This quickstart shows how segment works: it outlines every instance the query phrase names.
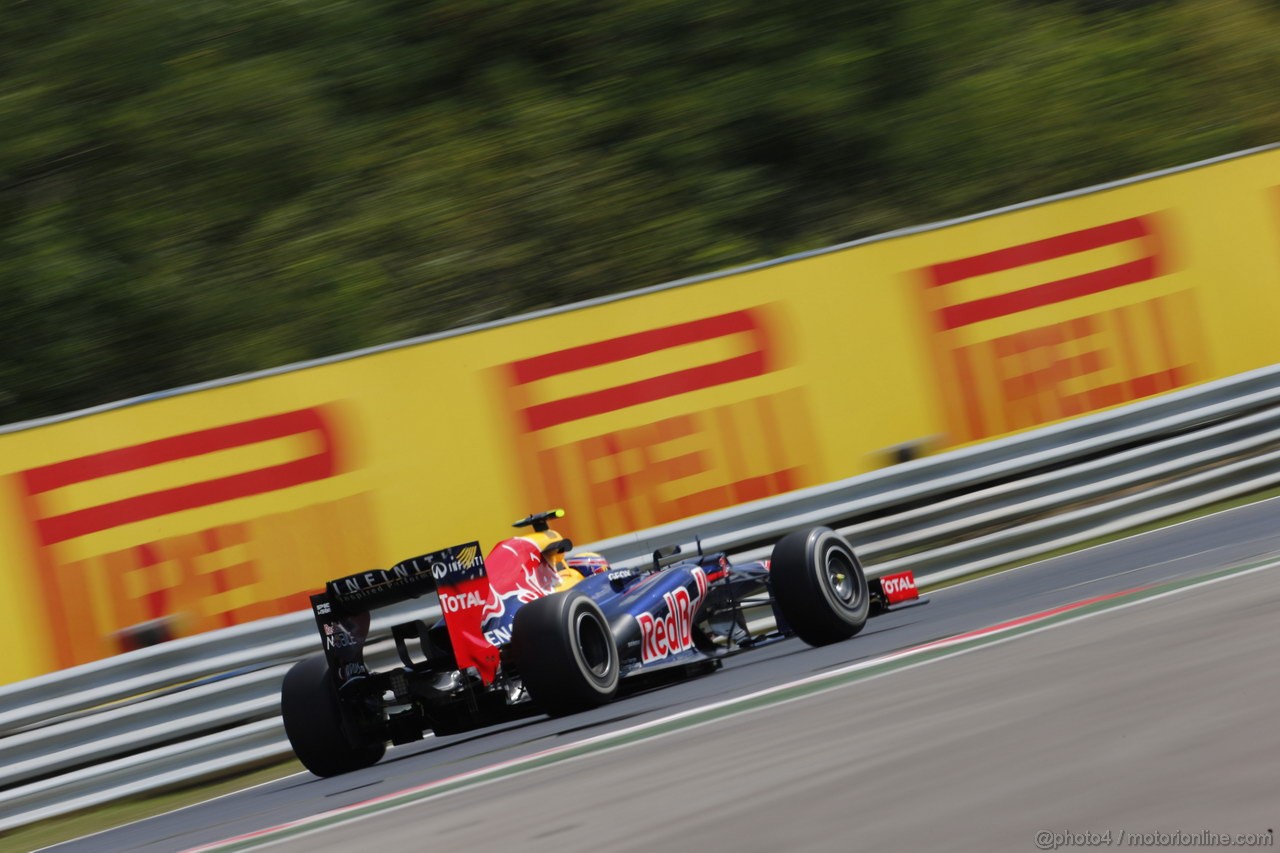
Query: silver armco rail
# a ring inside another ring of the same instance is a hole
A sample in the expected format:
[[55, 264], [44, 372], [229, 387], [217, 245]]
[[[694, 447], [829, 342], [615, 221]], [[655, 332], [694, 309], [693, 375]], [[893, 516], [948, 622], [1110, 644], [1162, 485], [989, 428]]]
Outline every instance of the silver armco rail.
[[[589, 545], [615, 562], [640, 561], [662, 544], [692, 545], [698, 535], [706, 549], [760, 558], [786, 531], [824, 523], [842, 531], [855, 546], [873, 577], [910, 567], [924, 583], [959, 577], [1280, 484], [1280, 365], [1068, 422]], [[0, 763], [7, 769], [0, 795], [0, 831], [125, 796], [252, 767], [291, 754], [279, 717], [279, 684], [290, 663], [314, 650], [317, 637], [309, 611], [177, 640], [0, 688]], [[415, 609], [404, 604], [376, 618], [372, 631], [383, 633]], [[371, 659], [384, 666], [392, 657], [389, 642], [370, 648]], [[425, 599], [417, 615], [431, 618], [435, 604]]]

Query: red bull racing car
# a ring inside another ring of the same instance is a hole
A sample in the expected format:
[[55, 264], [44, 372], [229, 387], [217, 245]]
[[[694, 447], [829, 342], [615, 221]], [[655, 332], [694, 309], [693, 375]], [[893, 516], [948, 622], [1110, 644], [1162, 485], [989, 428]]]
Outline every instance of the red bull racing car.
[[[732, 565], [724, 552], [681, 557], [678, 546], [655, 551], [651, 565], [614, 569], [600, 554], [572, 554], [572, 543], [549, 527], [564, 511], [556, 510], [528, 516], [514, 525], [529, 532], [499, 542], [485, 557], [476, 541], [408, 559], [388, 569], [368, 571], [331, 581], [311, 601], [324, 652], [298, 662], [283, 679], [282, 712], [286, 733], [299, 760], [317, 776], [332, 776], [375, 764], [388, 745], [420, 740], [426, 733], [449, 734], [537, 713], [562, 715], [599, 706], [623, 692], [718, 669], [724, 657], [793, 635], [814, 646], [852, 638], [870, 616], [893, 606], [921, 602], [909, 571], [868, 581], [852, 548], [839, 534], [823, 526], [794, 532], [778, 541], [769, 560]], [[432, 624], [416, 619], [392, 627], [400, 667], [372, 672], [363, 661], [371, 610], [432, 592], [438, 595], [442, 618]]]

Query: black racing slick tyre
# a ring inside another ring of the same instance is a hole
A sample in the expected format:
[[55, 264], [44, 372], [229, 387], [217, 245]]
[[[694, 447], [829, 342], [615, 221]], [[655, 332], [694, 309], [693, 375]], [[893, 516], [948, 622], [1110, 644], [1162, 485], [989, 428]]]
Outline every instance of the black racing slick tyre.
[[344, 725], [343, 710], [331, 678], [326, 658], [322, 653], [307, 657], [293, 666], [284, 677], [281, 698], [281, 709], [285, 730], [294, 752], [303, 765], [314, 774], [321, 777], [330, 777], [371, 766], [381, 759], [387, 749], [384, 741], [358, 742], [352, 725]]
[[620, 676], [620, 658], [611, 629], [600, 607], [584, 593], [571, 590], [528, 602], [517, 611], [513, 624], [511, 646], [512, 660], [534, 704], [554, 717], [594, 708], [609, 702], [617, 693]]
[[773, 592], [778, 608], [797, 636], [810, 645], [821, 646], [851, 638], [862, 629], [869, 615], [870, 595], [863, 570], [853, 550], [841, 535], [825, 526], [789, 533], [775, 545], [771, 557], [770, 574]]

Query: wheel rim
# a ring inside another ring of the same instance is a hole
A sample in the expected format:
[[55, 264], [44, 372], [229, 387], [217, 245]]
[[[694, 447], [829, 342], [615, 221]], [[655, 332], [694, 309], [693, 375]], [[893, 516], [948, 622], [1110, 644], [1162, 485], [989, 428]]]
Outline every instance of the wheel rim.
[[856, 571], [853, 561], [839, 549], [832, 548], [827, 551], [825, 562], [825, 575], [828, 587], [835, 597], [838, 603], [847, 608], [854, 608], [859, 598], [859, 591], [856, 579]]
[[607, 630], [590, 612], [579, 613], [575, 621], [575, 634], [578, 648], [584, 663], [591, 674], [599, 680], [607, 680], [611, 669], [613, 657], [611, 649], [612, 639]]

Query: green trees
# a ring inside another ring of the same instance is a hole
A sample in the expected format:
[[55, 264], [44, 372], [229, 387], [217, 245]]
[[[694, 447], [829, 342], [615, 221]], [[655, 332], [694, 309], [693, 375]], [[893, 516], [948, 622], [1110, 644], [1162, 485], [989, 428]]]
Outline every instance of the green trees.
[[330, 0], [320, 4], [283, 0], [43, 0], [12, 4], [0, 21], [0, 422], [9, 422], [634, 288], [1166, 167], [1280, 139], [1280, 9], [1266, 0], [1209, 0], [1125, 4], [890, 0], [804, 9], [754, 1], [578, 0]]

